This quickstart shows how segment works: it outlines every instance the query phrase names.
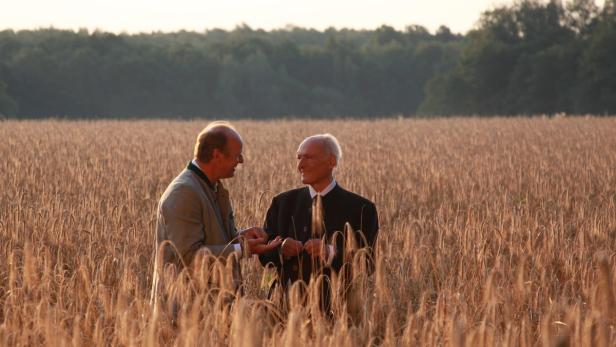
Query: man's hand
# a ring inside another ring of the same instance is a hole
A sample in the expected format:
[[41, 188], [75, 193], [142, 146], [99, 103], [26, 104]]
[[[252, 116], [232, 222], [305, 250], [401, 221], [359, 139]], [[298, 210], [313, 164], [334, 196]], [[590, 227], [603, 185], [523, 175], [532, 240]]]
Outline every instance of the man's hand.
[[328, 245], [324, 243], [321, 239], [309, 239], [304, 245], [304, 250], [313, 258], [321, 258], [321, 260], [326, 261], [329, 255], [329, 249]]
[[301, 253], [303, 249], [303, 245], [301, 242], [289, 237], [287, 237], [282, 243], [281, 251], [283, 255], [283, 256], [288, 257], [296, 256], [300, 253]]
[[269, 237], [267, 233], [265, 232], [263, 228], [257, 227], [250, 227], [252, 228], [245, 229], [239, 232], [240, 236], [246, 239], [262, 239], [264, 244], [266, 242]]
[[268, 252], [277, 248], [282, 242], [282, 238], [279, 236], [275, 236], [277, 237], [266, 243], [261, 238], [251, 239], [247, 238], [246, 243], [248, 246], [248, 252], [251, 254], [262, 254]]

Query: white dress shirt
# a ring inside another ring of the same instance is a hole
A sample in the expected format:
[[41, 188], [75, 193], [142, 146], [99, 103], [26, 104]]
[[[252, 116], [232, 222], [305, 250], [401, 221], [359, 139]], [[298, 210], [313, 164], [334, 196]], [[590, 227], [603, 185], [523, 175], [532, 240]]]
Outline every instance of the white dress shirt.
[[310, 185], [308, 186], [311, 198], [314, 198], [317, 194], [322, 196], [323, 197], [329, 193], [336, 185], [336, 181], [334, 178], [331, 183], [329, 185], [319, 192], [318, 192], [311, 186]]

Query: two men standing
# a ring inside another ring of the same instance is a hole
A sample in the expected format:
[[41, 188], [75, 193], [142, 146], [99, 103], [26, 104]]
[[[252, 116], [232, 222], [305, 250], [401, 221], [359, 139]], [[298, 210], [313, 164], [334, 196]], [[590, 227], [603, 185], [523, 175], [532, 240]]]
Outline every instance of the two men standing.
[[[228, 193], [221, 184], [220, 179], [232, 177], [236, 166], [243, 162], [241, 137], [227, 122], [213, 122], [200, 133], [195, 147], [195, 158], [179, 176], [175, 178], [164, 193], [159, 203], [156, 237], [157, 259], [161, 259], [163, 264], [174, 263], [181, 267], [189, 266], [197, 251], [206, 250], [216, 256], [224, 257], [234, 252], [238, 253], [243, 250], [238, 238], [244, 238], [245, 254], [259, 254], [262, 265], [272, 264], [277, 268], [280, 283], [285, 286], [298, 280], [309, 281], [313, 274], [320, 273], [327, 275], [332, 271], [339, 271], [343, 264], [344, 244], [340, 231], [349, 223], [353, 231], [362, 232], [356, 239], [360, 241], [360, 246], [373, 248], [378, 231], [378, 219], [375, 205], [367, 199], [345, 190], [335, 181], [333, 173], [341, 158], [342, 154], [338, 141], [330, 134], [310, 136], [301, 143], [297, 152], [297, 168], [306, 187], [288, 191], [276, 196], [268, 210], [264, 229], [253, 227], [238, 233], [235, 226], [233, 211]], [[154, 275], [153, 298], [156, 294], [158, 265]]]

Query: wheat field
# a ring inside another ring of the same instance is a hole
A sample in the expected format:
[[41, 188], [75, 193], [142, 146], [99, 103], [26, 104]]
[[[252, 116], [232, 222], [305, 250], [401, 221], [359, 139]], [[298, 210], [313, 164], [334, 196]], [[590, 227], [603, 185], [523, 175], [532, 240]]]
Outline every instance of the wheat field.
[[0, 346], [70, 345], [287, 346], [307, 345], [328, 346], [416, 345], [477, 346], [603, 346], [616, 344], [615, 262], [616, 238], [616, 119], [587, 117], [528, 118], [459, 118], [424, 120], [395, 119], [368, 121], [304, 121], [294, 120], [233, 122], [244, 138], [245, 164], [227, 182], [239, 227], [261, 225], [273, 195], [301, 185], [295, 169], [295, 151], [302, 138], [315, 133], [330, 132], [340, 139], [344, 156], [335, 177], [341, 185], [376, 202], [381, 226], [374, 274], [360, 273], [354, 278], [354, 295], [339, 301], [332, 321], [318, 315], [311, 300], [305, 305], [293, 300], [286, 310], [269, 301], [262, 282], [267, 273], [255, 258], [242, 259], [243, 294], [208, 288], [215, 277], [223, 284], [227, 275], [223, 263], [205, 262], [176, 280], [175, 290], [183, 305], [176, 322], [169, 321], [164, 307], [150, 306], [149, 299], [154, 257], [155, 208], [164, 188], [191, 160], [194, 140], [207, 121], [61, 121], [0, 121]]

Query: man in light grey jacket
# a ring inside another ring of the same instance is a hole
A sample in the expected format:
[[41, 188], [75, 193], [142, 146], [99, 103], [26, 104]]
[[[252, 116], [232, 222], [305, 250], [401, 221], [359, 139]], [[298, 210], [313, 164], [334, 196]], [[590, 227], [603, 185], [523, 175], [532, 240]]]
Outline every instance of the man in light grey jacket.
[[281, 244], [281, 238], [275, 238], [268, 243], [268, 236], [262, 228], [254, 227], [237, 232], [233, 211], [228, 192], [222, 184], [221, 179], [232, 177], [238, 164], [243, 163], [242, 148], [243, 144], [240, 135], [228, 122], [212, 122], [198, 135], [194, 151], [194, 158], [182, 172], [172, 181], [163, 194], [158, 205], [156, 235], [156, 257], [152, 291], [152, 299], [155, 303], [160, 287], [160, 273], [166, 264], [175, 264], [179, 270], [190, 265], [198, 252], [207, 252], [217, 257], [226, 257], [233, 253], [240, 254], [259, 254], [273, 250]]

